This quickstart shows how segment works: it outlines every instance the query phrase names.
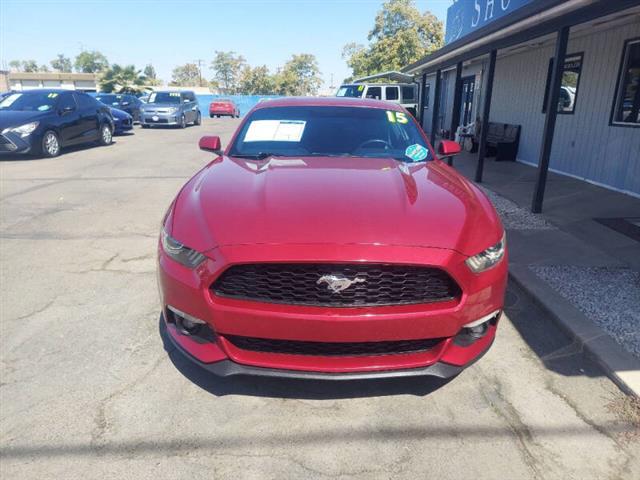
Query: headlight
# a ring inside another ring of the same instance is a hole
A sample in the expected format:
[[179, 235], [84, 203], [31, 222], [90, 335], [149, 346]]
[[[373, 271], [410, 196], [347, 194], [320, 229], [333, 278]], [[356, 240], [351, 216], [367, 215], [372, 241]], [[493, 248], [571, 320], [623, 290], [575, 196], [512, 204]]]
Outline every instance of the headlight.
[[186, 246], [169, 236], [163, 229], [162, 234], [162, 247], [166, 254], [179, 263], [189, 268], [194, 268], [204, 261], [205, 257], [203, 254]]
[[467, 266], [475, 273], [479, 273], [491, 268], [500, 262], [504, 256], [506, 248], [506, 232], [499, 242], [493, 246], [488, 248], [482, 252], [467, 259], [466, 262]]
[[168, 108], [167, 113], [172, 114], [176, 113], [178, 110], [178, 108], [172, 107], [173, 108]]
[[5, 133], [9, 131], [17, 133], [23, 138], [31, 134], [38, 126], [39, 122], [35, 121], [30, 123], [25, 124], [18, 127], [8, 128], [1, 133]]

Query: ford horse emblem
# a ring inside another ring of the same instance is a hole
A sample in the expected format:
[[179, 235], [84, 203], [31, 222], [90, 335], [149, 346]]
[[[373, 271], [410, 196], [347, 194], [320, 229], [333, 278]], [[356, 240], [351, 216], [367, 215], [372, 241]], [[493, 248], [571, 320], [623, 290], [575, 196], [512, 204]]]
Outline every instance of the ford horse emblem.
[[359, 278], [357, 277], [351, 280], [346, 277], [342, 275], [323, 275], [315, 282], [319, 285], [326, 283], [328, 288], [331, 292], [336, 293], [340, 292], [350, 287], [352, 284], [365, 282], [365, 279]]

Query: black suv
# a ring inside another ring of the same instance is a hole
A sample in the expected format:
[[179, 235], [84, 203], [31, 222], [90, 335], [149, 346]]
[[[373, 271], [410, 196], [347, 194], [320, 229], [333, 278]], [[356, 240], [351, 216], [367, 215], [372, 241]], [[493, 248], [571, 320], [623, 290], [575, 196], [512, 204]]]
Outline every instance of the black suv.
[[58, 156], [62, 147], [90, 142], [96, 142], [101, 145], [111, 144], [114, 127], [110, 109], [86, 93], [66, 90], [39, 89], [12, 93], [0, 100], [0, 154], [13, 153], [25, 153], [53, 157]]
[[132, 116], [134, 122], [140, 122], [140, 117], [141, 107], [143, 103], [140, 99], [133, 95], [129, 94], [98, 93], [95, 97], [97, 100], [110, 107], [125, 111]]

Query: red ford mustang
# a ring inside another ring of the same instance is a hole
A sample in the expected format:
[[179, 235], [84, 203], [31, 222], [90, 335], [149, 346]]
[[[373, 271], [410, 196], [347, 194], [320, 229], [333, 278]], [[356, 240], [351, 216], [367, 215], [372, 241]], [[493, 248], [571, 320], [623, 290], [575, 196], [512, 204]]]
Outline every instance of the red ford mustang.
[[[507, 277], [507, 256], [503, 226], [490, 202], [481, 191], [438, 158], [414, 119], [400, 106], [375, 100], [306, 98], [275, 100], [258, 105], [248, 114], [223, 153], [219, 137], [202, 137], [200, 147], [218, 156], [184, 185], [166, 213], [158, 247], [159, 279], [163, 316], [170, 339], [193, 361], [214, 373], [225, 376], [238, 374], [331, 379], [431, 375], [450, 378], [482, 356], [492, 344], [502, 309]], [[459, 152], [458, 144], [444, 141], [440, 148], [442, 156]]]

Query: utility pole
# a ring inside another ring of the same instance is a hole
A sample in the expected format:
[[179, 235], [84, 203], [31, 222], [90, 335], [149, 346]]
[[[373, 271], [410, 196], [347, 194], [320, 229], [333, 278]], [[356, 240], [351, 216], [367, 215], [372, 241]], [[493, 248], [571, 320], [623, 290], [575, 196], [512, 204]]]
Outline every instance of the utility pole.
[[199, 76], [199, 85], [197, 86], [202, 86], [202, 73], [201, 66], [203, 61], [202, 59], [198, 59], [193, 61], [196, 62], [198, 66]]

